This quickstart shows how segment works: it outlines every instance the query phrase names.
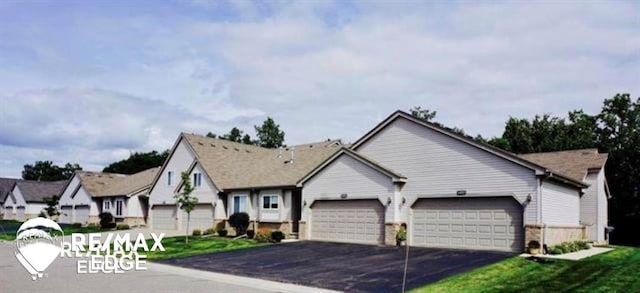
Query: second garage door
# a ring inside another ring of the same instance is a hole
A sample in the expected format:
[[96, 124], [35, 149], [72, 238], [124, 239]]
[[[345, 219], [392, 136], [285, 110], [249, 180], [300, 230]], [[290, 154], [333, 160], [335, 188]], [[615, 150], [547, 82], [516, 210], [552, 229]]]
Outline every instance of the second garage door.
[[72, 206], [62, 206], [61, 208], [58, 222], [61, 223], [69, 224], [72, 223], [73, 214], [73, 210]]
[[[204, 230], [213, 227], [213, 206], [210, 204], [199, 204], [201, 205], [196, 205], [190, 214], [189, 230], [197, 229]], [[187, 214], [183, 210], [182, 214], [182, 218], [183, 228], [186, 228]]]
[[88, 222], [89, 220], [89, 213], [90, 209], [89, 206], [76, 206], [75, 209], [75, 218], [74, 222], [77, 223], [81, 223], [83, 224]]
[[20, 221], [24, 221], [25, 219], [25, 207], [17, 207], [16, 210], [16, 220]]
[[413, 206], [412, 226], [412, 245], [431, 247], [454, 248], [495, 250], [519, 252], [523, 249], [522, 209], [512, 197], [489, 197], [487, 198], [459, 198], [437, 199], [421, 199]]
[[347, 201], [335, 200], [333, 201], [316, 201], [311, 208], [311, 239], [314, 240], [372, 244], [384, 244], [384, 209], [378, 200], [355, 200]]
[[174, 205], [161, 205], [159, 206], [153, 206], [151, 213], [151, 225], [154, 229], [175, 230], [177, 229], [177, 224], [176, 213], [177, 207]]

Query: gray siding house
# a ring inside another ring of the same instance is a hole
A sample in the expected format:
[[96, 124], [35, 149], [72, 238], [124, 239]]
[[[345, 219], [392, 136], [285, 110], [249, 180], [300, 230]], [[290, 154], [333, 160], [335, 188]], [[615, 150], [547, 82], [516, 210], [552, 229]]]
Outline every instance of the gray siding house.
[[[404, 112], [398, 110], [357, 141], [348, 149], [344, 149], [321, 164], [298, 183], [302, 190], [301, 238], [307, 239], [380, 244], [394, 244], [396, 231], [402, 226], [407, 226], [409, 244], [415, 246], [498, 250], [520, 252], [532, 239], [550, 245], [555, 243], [586, 237], [584, 218], [594, 219], [589, 214], [606, 208], [606, 204], [589, 205], [583, 194], [599, 185], [560, 169], [547, 166], [526, 156], [520, 156], [480, 143], [431, 123], [419, 120]], [[600, 217], [606, 219], [606, 215], [599, 213]]]

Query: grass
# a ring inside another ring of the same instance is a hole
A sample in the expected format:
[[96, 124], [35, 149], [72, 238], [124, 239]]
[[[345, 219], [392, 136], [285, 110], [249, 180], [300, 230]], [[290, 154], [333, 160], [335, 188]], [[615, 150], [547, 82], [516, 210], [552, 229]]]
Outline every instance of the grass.
[[[210, 253], [228, 251], [253, 247], [263, 245], [262, 243], [258, 243], [254, 240], [248, 239], [240, 239], [234, 240], [230, 238], [216, 237], [189, 237], [189, 244], [185, 244], [185, 236], [177, 236], [173, 237], [163, 238], [162, 241], [165, 251], [146, 252], [147, 258], [149, 260], [162, 260], [196, 255]], [[148, 241], [149, 249], [153, 245], [153, 241]]]
[[413, 292], [554, 292], [640, 292], [640, 248], [624, 247], [617, 247], [613, 251], [578, 261], [548, 260], [544, 262], [536, 262], [519, 257], [515, 257], [465, 273], [454, 276], [433, 284], [413, 290]]

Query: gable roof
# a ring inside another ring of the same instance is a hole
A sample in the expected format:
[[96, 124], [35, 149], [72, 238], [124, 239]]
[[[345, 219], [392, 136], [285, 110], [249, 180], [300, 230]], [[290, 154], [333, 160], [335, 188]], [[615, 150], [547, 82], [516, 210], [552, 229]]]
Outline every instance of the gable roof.
[[295, 146], [283, 149], [270, 149], [257, 146], [244, 144], [192, 134], [181, 133], [181, 135], [193, 151], [197, 161], [218, 188], [223, 190], [272, 187], [295, 186], [300, 179], [341, 148], [334, 143], [318, 143]]
[[395, 182], [405, 182], [407, 178], [399, 173], [385, 167], [371, 159], [346, 147], [342, 147], [338, 152], [328, 158], [300, 180], [297, 184], [300, 188], [304, 183], [313, 177], [336, 160], [343, 155], [348, 156], [366, 165], [391, 178]]
[[15, 183], [16, 187], [20, 189], [20, 192], [27, 203], [31, 202], [40, 203], [44, 202], [44, 197], [59, 196], [63, 192], [67, 182], [66, 180], [62, 181], [55, 181], [51, 182], [43, 181], [20, 180]]
[[155, 167], [137, 173], [126, 176], [124, 176], [120, 179], [113, 182], [105, 186], [105, 187], [102, 191], [95, 195], [96, 197], [113, 196], [131, 196], [134, 194], [149, 188], [155, 176], [159, 172], [160, 167]]
[[546, 166], [553, 171], [564, 174], [576, 180], [583, 180], [589, 171], [600, 170], [605, 164], [609, 155], [605, 153], [599, 153], [597, 149], [594, 148], [590, 149], [585, 149], [550, 152], [522, 154], [519, 156], [530, 161]]
[[127, 176], [128, 175], [109, 173], [99, 172], [81, 171], [77, 171], [76, 174], [80, 179], [80, 183], [91, 197], [96, 197], [101, 196], [104, 191], [109, 185], [113, 184], [118, 181]]
[[548, 168], [537, 163], [526, 159], [504, 150], [475, 140], [470, 137], [456, 133], [438, 124], [422, 120], [414, 117], [410, 114], [400, 110], [397, 110], [377, 125], [354, 143], [350, 148], [355, 150], [397, 119], [405, 119], [414, 123], [432, 130], [482, 150], [501, 158], [530, 169], [536, 171], [536, 175], [546, 175], [558, 180], [577, 187], [587, 187], [588, 185], [581, 180], [577, 180], [567, 175], [560, 172], [553, 172]]
[[4, 203], [6, 197], [10, 194], [12, 189], [15, 182], [19, 181], [22, 179], [4, 178], [0, 178], [0, 203]]

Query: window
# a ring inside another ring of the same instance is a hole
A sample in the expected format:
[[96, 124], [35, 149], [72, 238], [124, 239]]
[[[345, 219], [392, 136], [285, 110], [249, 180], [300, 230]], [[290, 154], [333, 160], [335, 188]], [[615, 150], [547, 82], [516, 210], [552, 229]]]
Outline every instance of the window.
[[243, 196], [234, 196], [233, 201], [234, 205], [233, 206], [233, 213], [245, 212], [247, 211], [246, 206], [247, 200], [247, 196], [241, 195]]
[[167, 174], [167, 185], [169, 186], [173, 185], [172, 184], [173, 171], [168, 171]]
[[278, 196], [276, 195], [266, 195], [268, 196], [263, 196], [263, 209], [278, 209]]
[[116, 200], [116, 216], [122, 216], [123, 206], [124, 203], [123, 200]]
[[202, 173], [194, 173], [193, 176], [193, 183], [195, 187], [201, 186]]
[[103, 203], [103, 209], [105, 210], [109, 210], [110, 208], [110, 202], [109, 200], [105, 200]]

